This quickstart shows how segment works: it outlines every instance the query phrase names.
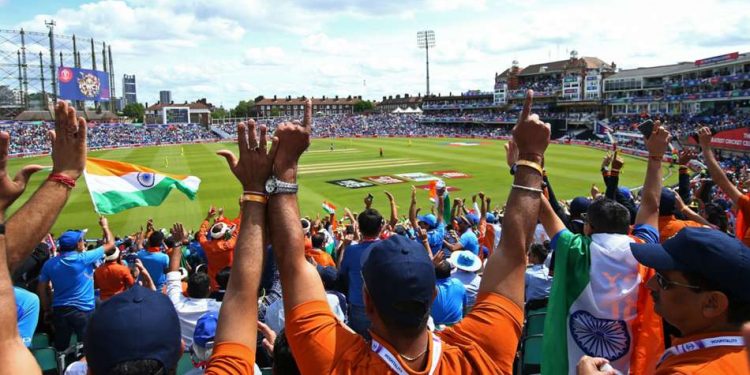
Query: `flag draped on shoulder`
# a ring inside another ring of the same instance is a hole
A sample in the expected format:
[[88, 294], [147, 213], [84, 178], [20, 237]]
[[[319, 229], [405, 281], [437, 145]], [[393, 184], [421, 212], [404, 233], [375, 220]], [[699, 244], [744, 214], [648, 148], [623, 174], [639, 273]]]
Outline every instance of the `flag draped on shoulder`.
[[87, 158], [84, 176], [96, 210], [99, 214], [114, 214], [133, 207], [152, 206], [158, 206], [164, 201], [171, 190], [176, 188], [187, 196], [191, 200], [195, 198], [201, 181], [197, 176], [179, 175], [160, 172], [147, 167], [122, 162], [93, 158]]

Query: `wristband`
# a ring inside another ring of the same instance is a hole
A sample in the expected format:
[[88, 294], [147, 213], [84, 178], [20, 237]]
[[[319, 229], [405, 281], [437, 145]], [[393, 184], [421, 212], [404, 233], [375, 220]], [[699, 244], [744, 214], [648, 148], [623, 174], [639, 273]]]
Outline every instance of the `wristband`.
[[257, 193], [253, 192], [244, 192], [241, 198], [241, 203], [250, 202], [254, 202], [262, 204], [266, 204], [268, 200], [267, 196], [264, 194]]
[[543, 192], [542, 189], [534, 188], [521, 185], [511, 184], [512, 188], [522, 190], [541, 194]]
[[69, 189], [73, 189], [76, 185], [76, 180], [60, 173], [51, 173], [46, 180], [59, 183], [69, 188]]
[[540, 164], [527, 160], [519, 160], [514, 164], [517, 166], [522, 166], [531, 168], [537, 171], [540, 175], [544, 175], [543, 169]]

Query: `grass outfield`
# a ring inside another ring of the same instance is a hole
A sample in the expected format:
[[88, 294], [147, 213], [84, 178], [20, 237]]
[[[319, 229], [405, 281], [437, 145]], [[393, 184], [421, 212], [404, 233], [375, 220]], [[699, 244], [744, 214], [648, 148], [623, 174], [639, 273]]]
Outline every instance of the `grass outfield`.
[[[494, 205], [503, 205], [507, 196], [511, 179], [505, 161], [503, 141], [434, 139], [381, 139], [341, 139], [333, 141], [336, 151], [329, 152], [330, 140], [315, 140], [301, 161], [299, 182], [301, 186], [299, 196], [302, 214], [312, 216], [322, 212], [321, 201], [328, 200], [336, 205], [342, 214], [344, 206], [359, 211], [363, 206], [362, 199], [369, 192], [375, 196], [374, 207], [387, 215], [387, 200], [382, 191], [387, 190], [393, 193], [399, 205], [399, 215], [408, 215], [410, 185], [426, 185], [428, 182], [409, 182], [352, 189], [331, 184], [326, 181], [420, 172], [428, 174], [433, 172], [450, 170], [468, 174], [469, 178], [446, 179], [447, 185], [461, 189], [451, 195], [467, 198], [481, 190], [491, 197]], [[197, 197], [193, 202], [177, 191], [173, 191], [162, 206], [134, 208], [109, 217], [110, 225], [117, 235], [138, 230], [148, 217], [153, 217], [157, 226], [167, 226], [176, 221], [184, 222], [189, 228], [197, 228], [211, 204], [225, 208], [229, 217], [236, 217], [241, 187], [229, 171], [224, 160], [213, 153], [225, 147], [236, 153], [237, 147], [234, 143], [166, 146], [91, 152], [91, 156], [133, 163], [172, 173], [196, 175], [203, 180]], [[559, 199], [569, 199], [575, 196], [588, 194], [591, 184], [596, 183], [603, 191], [603, 185], [599, 169], [603, 152], [579, 146], [551, 145], [546, 154], [546, 169]], [[82, 178], [53, 228], [53, 234], [72, 228], [97, 228], [97, 219], [85, 183]], [[627, 156], [620, 185], [634, 187], [642, 184], [645, 167], [645, 161]], [[51, 164], [48, 157], [10, 160], [9, 167], [11, 177], [22, 165], [33, 163]], [[25, 201], [46, 176], [47, 172], [40, 172], [31, 181], [28, 190], [11, 208], [11, 213]], [[426, 191], [418, 193], [419, 204], [427, 208], [428, 197]], [[476, 146], [448, 146], [449, 142], [468, 142], [481, 143]], [[379, 157], [379, 147], [384, 149], [384, 157]], [[674, 175], [669, 181], [677, 181]], [[168, 157], [168, 167], [164, 166]]]

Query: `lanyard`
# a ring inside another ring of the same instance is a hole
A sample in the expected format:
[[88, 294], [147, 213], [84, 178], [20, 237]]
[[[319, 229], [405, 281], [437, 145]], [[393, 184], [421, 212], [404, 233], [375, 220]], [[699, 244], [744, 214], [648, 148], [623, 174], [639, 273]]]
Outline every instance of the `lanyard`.
[[[371, 342], [371, 350], [380, 356], [383, 361], [396, 373], [399, 375], [409, 375], [409, 372], [407, 372], [393, 354], [385, 347], [373, 338]], [[432, 375], [437, 367], [441, 354], [441, 342], [439, 338], [431, 332], [432, 340], [433, 342], [431, 356], [432, 360], [429, 375]]]
[[671, 347], [667, 349], [660, 359], [659, 364], [660, 364], [668, 358], [673, 356], [708, 348], [717, 347], [734, 347], [745, 346], [742, 336], [720, 336], [699, 340], [693, 341]]

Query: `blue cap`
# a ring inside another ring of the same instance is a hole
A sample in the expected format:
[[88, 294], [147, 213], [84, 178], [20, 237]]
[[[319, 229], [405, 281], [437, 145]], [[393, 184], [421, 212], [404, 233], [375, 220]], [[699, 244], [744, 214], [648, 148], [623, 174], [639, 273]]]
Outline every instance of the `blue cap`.
[[491, 224], [492, 224], [496, 223], [496, 219], [494, 215], [492, 213], [488, 212], [486, 214], [486, 221]]
[[67, 251], [76, 250], [79, 242], [84, 239], [86, 232], [85, 230], [68, 230], [61, 235], [58, 239], [59, 246], [61, 252]]
[[199, 346], [205, 348], [209, 342], [214, 341], [218, 320], [218, 312], [210, 311], [201, 316], [197, 321], [194, 332], [193, 339], [194, 344]]
[[586, 213], [588, 209], [591, 204], [591, 200], [586, 197], [579, 196], [573, 199], [570, 204], [570, 216], [579, 216], [584, 213]]
[[471, 226], [476, 225], [478, 224], [480, 220], [479, 216], [473, 213], [469, 213], [467, 214], [459, 217], [464, 223], [469, 225]]
[[[362, 274], [367, 292], [372, 299], [378, 313], [401, 325], [416, 327], [420, 325], [429, 313], [435, 291], [436, 279], [433, 263], [422, 245], [403, 236], [392, 236], [385, 240], [376, 242], [365, 250], [362, 256]], [[412, 309], [406, 310], [401, 306], [408, 302], [418, 304], [419, 308], [416, 312]]]
[[659, 216], [669, 216], [674, 214], [675, 206], [676, 199], [674, 191], [665, 187], [662, 187], [661, 191], [659, 207]]
[[699, 227], [686, 227], [662, 244], [630, 244], [633, 255], [643, 265], [662, 271], [674, 270], [698, 274], [719, 290], [728, 295], [730, 299], [735, 299], [745, 302], [750, 302], [750, 288], [747, 288], [747, 276], [750, 272], [750, 249], [741, 242], [720, 231], [709, 228]]
[[431, 229], [436, 227], [437, 225], [437, 219], [435, 215], [431, 214], [427, 214], [427, 215], [418, 216], [417, 219], [418, 222], [424, 222]]
[[174, 306], [167, 296], [137, 285], [105, 301], [95, 310], [88, 323], [85, 339], [86, 359], [93, 374], [107, 374], [114, 365], [126, 361], [149, 359], [159, 361], [167, 370], [176, 369], [177, 363], [181, 355], [181, 344], [180, 323]]
[[618, 189], [618, 193], [628, 199], [632, 199], [632, 196], [630, 190], [626, 187], [619, 187]]

